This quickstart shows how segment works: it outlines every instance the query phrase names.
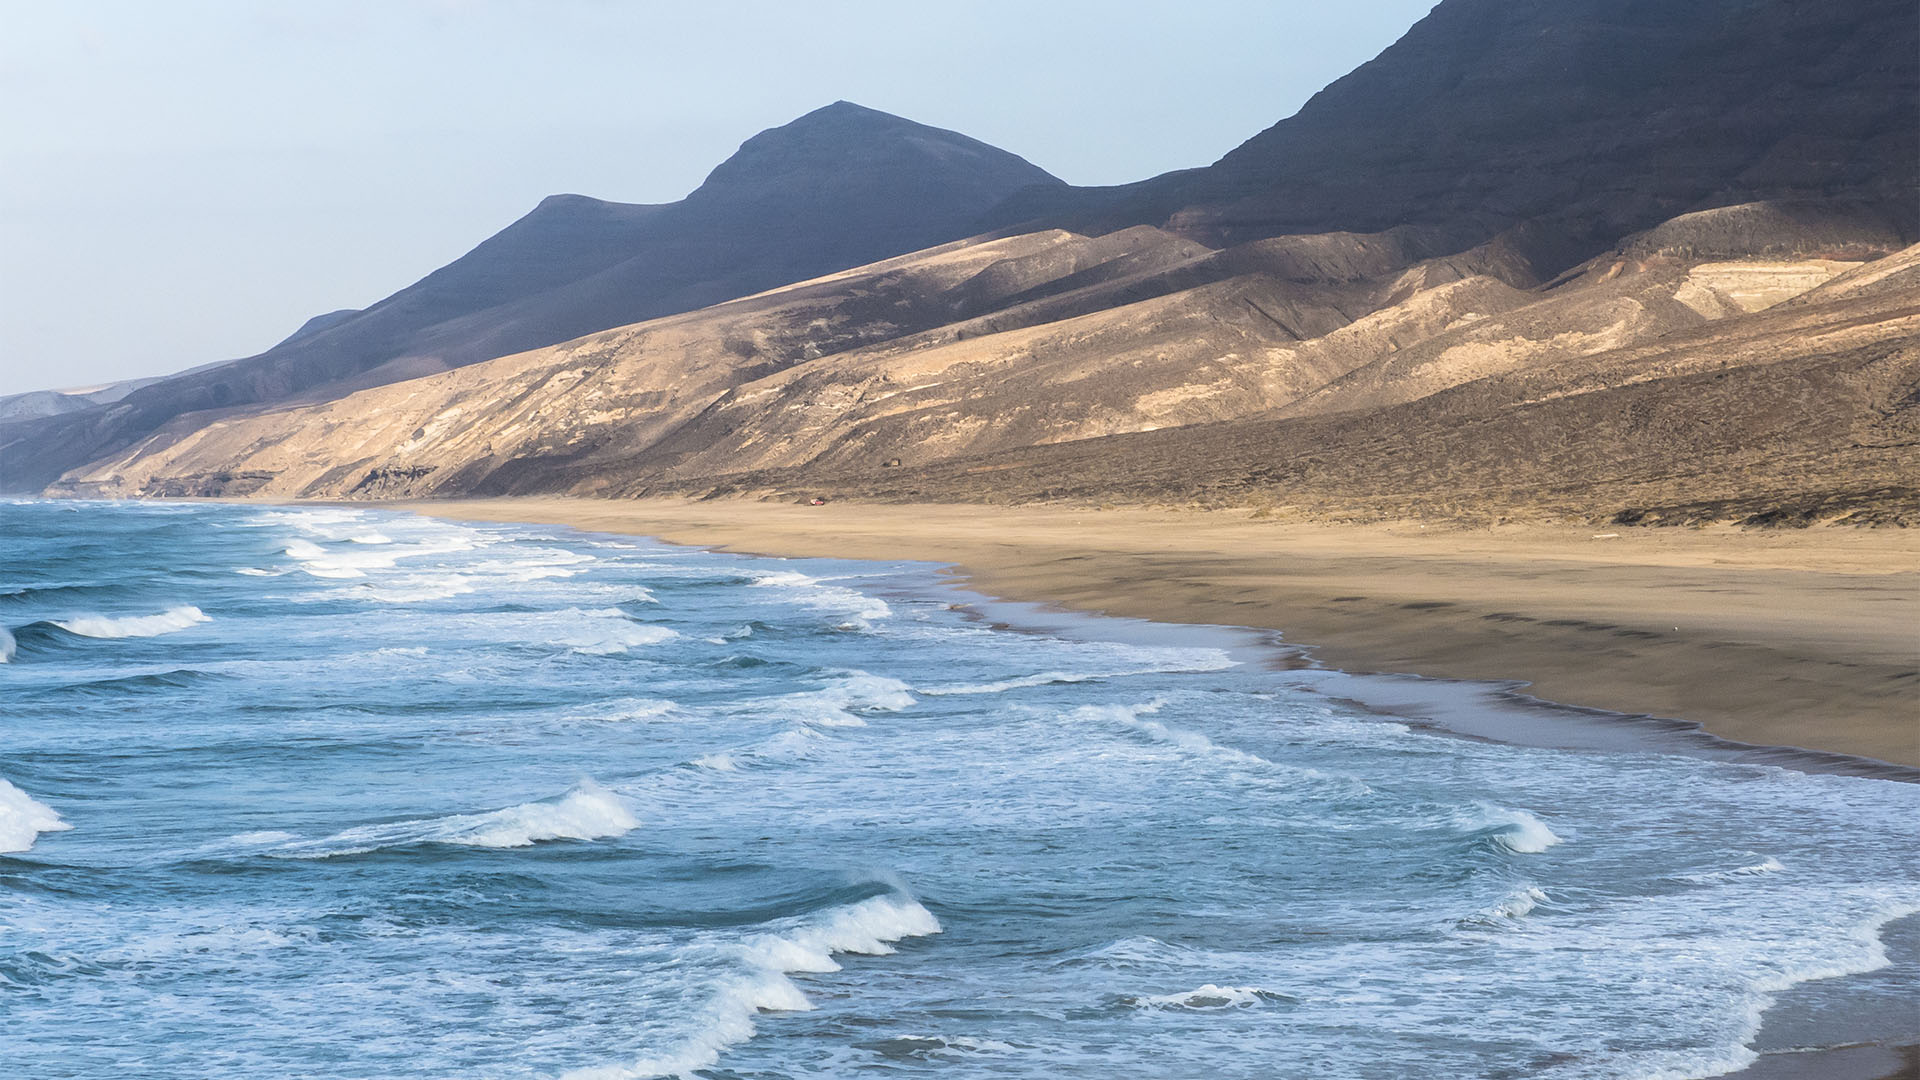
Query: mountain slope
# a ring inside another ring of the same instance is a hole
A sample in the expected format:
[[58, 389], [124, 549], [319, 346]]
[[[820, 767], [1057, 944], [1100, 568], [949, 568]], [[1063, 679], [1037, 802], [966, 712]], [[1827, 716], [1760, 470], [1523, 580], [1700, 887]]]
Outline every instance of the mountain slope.
[[[1497, 246], [1430, 259], [1395, 234], [1278, 238], [1197, 256], [1175, 237], [1138, 233], [1122, 246], [1059, 231], [957, 243], [733, 302], [327, 402], [171, 432], [68, 478], [61, 491], [110, 495], [266, 495], [345, 498], [563, 492], [580, 495], [740, 492], [990, 501], [1057, 498], [1291, 503], [1315, 514], [1408, 513], [1611, 516], [1639, 507], [1718, 500], [1746, 515], [1833, 504], [1868, 521], [1905, 513], [1920, 444], [1903, 436], [1920, 398], [1920, 247], [1868, 261], [1816, 257], [1891, 236], [1845, 214], [1801, 206], [1734, 208], [1668, 222], [1551, 284], [1523, 288], [1527, 268]], [[1129, 303], [1103, 293], [1108, 283], [1159, 282]], [[1200, 266], [1238, 268], [1170, 284]], [[1059, 293], [1052, 283], [1094, 281]]]
[[1371, 232], [1402, 224], [1446, 224], [1475, 231], [1469, 245], [1524, 223], [1529, 254], [1549, 273], [1591, 257], [1626, 235], [1692, 210], [1765, 200], [1850, 197], [1882, 205], [1913, 240], [1920, 218], [1920, 11], [1904, 0], [1820, 4], [1796, 0], [1446, 0], [1379, 56], [1326, 88], [1296, 114], [1255, 136], [1213, 165], [1119, 188], [1035, 190], [1010, 199], [995, 218], [1093, 232], [1146, 222], [1217, 245], [1279, 234], [1341, 230]]
[[981, 215], [1014, 190], [1059, 182], [1023, 159], [966, 137], [840, 101], [750, 139], [683, 202], [658, 206], [623, 205], [571, 195], [555, 196], [460, 259], [370, 308], [310, 326], [264, 354], [144, 388], [115, 407], [0, 429], [0, 489], [36, 489], [68, 469], [145, 437], [181, 414], [252, 407], [300, 398], [314, 400], [566, 340], [591, 332], [703, 306], [968, 235]]

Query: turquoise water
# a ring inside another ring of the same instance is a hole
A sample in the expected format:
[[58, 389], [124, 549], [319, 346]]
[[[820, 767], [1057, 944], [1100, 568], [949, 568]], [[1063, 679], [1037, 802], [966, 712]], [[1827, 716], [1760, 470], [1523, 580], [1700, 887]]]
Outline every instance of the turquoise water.
[[0, 1059], [16, 1077], [799, 1077], [855, 1074], [1086, 1077], [1693, 1077], [1740, 1066], [1770, 997], [1801, 981], [1880, 967], [1883, 924], [1920, 908], [1913, 832], [1920, 786], [1651, 753], [1578, 753], [1445, 738], [1358, 713], [1214, 647], [1151, 644], [999, 629], [951, 605], [924, 565], [754, 559], [536, 527], [456, 524], [368, 510], [23, 502], [0, 512], [0, 1039]]

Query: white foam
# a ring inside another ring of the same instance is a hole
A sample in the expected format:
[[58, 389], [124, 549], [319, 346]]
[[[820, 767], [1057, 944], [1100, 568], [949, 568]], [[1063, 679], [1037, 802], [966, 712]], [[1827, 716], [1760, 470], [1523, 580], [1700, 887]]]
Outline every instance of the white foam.
[[997, 694], [1012, 690], [1055, 684], [1071, 684], [1104, 679], [1159, 674], [1202, 673], [1224, 670], [1238, 665], [1225, 651], [1214, 649], [1178, 649], [1166, 651], [1160, 662], [1110, 670], [1084, 672], [1050, 671], [984, 683], [958, 684], [924, 688], [919, 692], [933, 696]]
[[1538, 888], [1530, 886], [1510, 894], [1500, 902], [1487, 910], [1485, 914], [1495, 918], [1509, 920], [1520, 919], [1531, 913], [1541, 903], [1547, 900], [1546, 894]]
[[659, 643], [680, 636], [669, 627], [634, 622], [624, 612], [614, 608], [587, 610], [568, 608], [552, 613], [555, 617], [567, 620], [567, 624], [559, 628], [547, 639], [550, 644], [566, 646], [579, 653], [594, 655], [607, 655], [625, 652], [632, 648]]
[[300, 839], [297, 834], [280, 830], [262, 830], [234, 835], [228, 838], [228, 842], [242, 845], [253, 846], [281, 844]]
[[699, 756], [691, 759], [690, 764], [709, 770], [728, 772], [739, 770], [738, 764], [731, 754], [723, 753], [715, 753]]
[[[1073, 713], [1079, 719], [1121, 724], [1145, 735], [1156, 742], [1173, 746], [1191, 753], [1316, 781], [1337, 779], [1317, 769], [1281, 764], [1255, 754], [1219, 744], [1201, 733], [1173, 727], [1149, 717], [1167, 705], [1164, 698], [1143, 704], [1082, 706]], [[1370, 790], [1357, 781], [1344, 780], [1360, 791]]]
[[1256, 986], [1225, 986], [1209, 983], [1191, 990], [1179, 993], [1132, 998], [1127, 1003], [1139, 1008], [1154, 1009], [1180, 1009], [1206, 1011], [1247, 1008], [1279, 1000], [1286, 1000], [1288, 996]]
[[1737, 881], [1744, 878], [1754, 878], [1782, 871], [1786, 868], [1777, 860], [1768, 856], [1762, 862], [1718, 871], [1710, 871], [1692, 874], [1676, 875], [1675, 880], [1698, 884], [1708, 884]]
[[66, 620], [54, 620], [53, 624], [75, 634], [92, 638], [111, 639], [134, 637], [153, 637], [182, 630], [212, 620], [195, 606], [186, 605], [172, 608], [157, 615], [124, 617], [80, 616]]
[[73, 827], [62, 820], [57, 812], [34, 799], [6, 780], [0, 778], [0, 853], [23, 852], [31, 849], [41, 833], [69, 830]]
[[589, 780], [584, 780], [558, 802], [532, 802], [477, 816], [445, 839], [451, 842], [489, 848], [518, 847], [555, 839], [592, 840], [621, 836], [641, 824], [619, 798]]
[[1495, 828], [1490, 838], [1496, 843], [1515, 853], [1526, 854], [1537, 854], [1563, 842], [1545, 823], [1527, 811], [1481, 804], [1476, 813], [1467, 817], [1463, 823], [1474, 829]]
[[598, 702], [592, 705], [570, 709], [562, 714], [562, 719], [575, 722], [612, 723], [651, 721], [670, 715], [679, 709], [679, 704], [671, 699], [628, 697]]
[[299, 563], [302, 570], [311, 576], [334, 579], [366, 578], [369, 571], [393, 569], [400, 560], [447, 554], [472, 550], [476, 545], [474, 538], [467, 535], [428, 535], [418, 542], [401, 544], [380, 533], [345, 533], [307, 527], [308, 532], [347, 546], [330, 549], [305, 539], [292, 539], [283, 549], [285, 554]]
[[837, 630], [872, 631], [872, 620], [890, 617], [893, 611], [884, 601], [848, 587], [827, 584], [826, 580], [791, 571], [774, 571], [756, 574], [751, 583], [755, 587], [781, 588], [793, 591], [801, 602], [812, 608], [846, 614], [852, 616], [834, 625]]
[[937, 918], [910, 897], [887, 895], [832, 910], [776, 933], [755, 936], [738, 948], [749, 971], [721, 982], [699, 1019], [696, 1033], [666, 1052], [626, 1064], [574, 1070], [564, 1074], [563, 1080], [640, 1080], [648, 1077], [681, 1076], [716, 1065], [725, 1050], [754, 1036], [756, 1017], [763, 1012], [809, 1011], [814, 1007], [789, 974], [840, 971], [835, 954], [885, 955], [894, 952], [893, 944], [903, 939], [941, 933]]
[[12, 661], [17, 652], [17, 641], [6, 627], [0, 627], [0, 663], [8, 663]]
[[409, 820], [354, 827], [316, 841], [297, 841], [279, 845], [279, 854], [301, 858], [325, 858], [363, 853], [421, 843], [444, 843], [486, 848], [521, 847], [552, 840], [597, 840], [621, 836], [641, 825], [623, 801], [588, 778], [583, 780], [559, 799], [534, 801], [484, 813]]
[[833, 683], [820, 689], [784, 695], [774, 700], [787, 712], [803, 723], [829, 727], [865, 727], [866, 721], [856, 714], [864, 712], [895, 712], [909, 707], [917, 701], [909, 685], [898, 679], [874, 675], [855, 669], [848, 669]]
[[465, 574], [450, 573], [437, 575], [428, 574], [403, 576], [396, 581], [378, 584], [366, 583], [357, 586], [357, 595], [383, 603], [414, 603], [445, 599], [474, 592], [473, 579]]
[[1123, 673], [1077, 673], [1050, 671], [1027, 676], [986, 683], [949, 685], [923, 688], [920, 692], [930, 696], [971, 695], [994, 694], [1017, 689], [1047, 685], [1076, 683], [1096, 680]]
[[970, 1037], [908, 1034], [893, 1037], [887, 1040], [892, 1046], [909, 1049], [913, 1054], [949, 1054], [962, 1055], [1017, 1052], [1018, 1048], [1010, 1044], [996, 1040]]

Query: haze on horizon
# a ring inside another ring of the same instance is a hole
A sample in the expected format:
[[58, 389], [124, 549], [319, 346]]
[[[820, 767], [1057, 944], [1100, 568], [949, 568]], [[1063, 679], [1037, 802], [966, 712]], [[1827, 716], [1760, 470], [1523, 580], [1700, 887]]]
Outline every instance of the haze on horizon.
[[322, 311], [368, 305], [455, 258], [556, 192], [635, 202], [678, 200], [749, 136], [840, 98], [964, 133], [1014, 152], [1073, 184], [1118, 184], [1213, 161], [1388, 45], [1431, 7], [1431, 0], [1395, 0], [1354, 9], [1292, 1], [1195, 0], [1171, 14], [1158, 5], [1075, 2], [1040, 5], [995, 1], [930, 9], [848, 0], [796, 8], [768, 2], [737, 3], [718, 14], [698, 4], [529, 3], [447, 0], [254, 5], [232, 0], [153, 5], [124, 0], [45, 5], [6, 0], [9, 34], [0, 41], [0, 90], [16, 107], [0, 113], [0, 395], [161, 374], [259, 352]]

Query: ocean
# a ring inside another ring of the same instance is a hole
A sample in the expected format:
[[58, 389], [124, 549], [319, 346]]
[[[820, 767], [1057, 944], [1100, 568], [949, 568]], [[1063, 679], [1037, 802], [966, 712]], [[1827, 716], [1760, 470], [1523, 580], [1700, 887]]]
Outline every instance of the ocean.
[[1707, 1077], [1745, 1064], [1768, 1003], [1797, 984], [1884, 967], [1888, 923], [1920, 910], [1920, 785], [1651, 751], [1597, 753], [1507, 745], [1427, 731], [1300, 688], [1244, 650], [1104, 631], [1098, 618], [1049, 629], [1001, 626], [919, 564], [752, 558], [544, 527], [463, 524], [370, 509], [19, 501], [0, 511], [0, 1060], [8, 1077], [813, 1077], [861, 1074], [1020, 1077]]

